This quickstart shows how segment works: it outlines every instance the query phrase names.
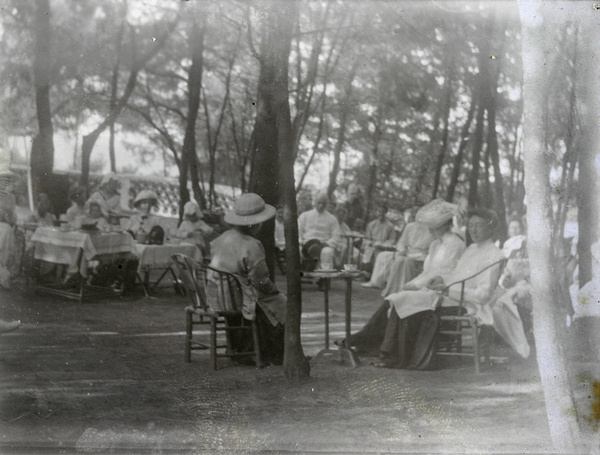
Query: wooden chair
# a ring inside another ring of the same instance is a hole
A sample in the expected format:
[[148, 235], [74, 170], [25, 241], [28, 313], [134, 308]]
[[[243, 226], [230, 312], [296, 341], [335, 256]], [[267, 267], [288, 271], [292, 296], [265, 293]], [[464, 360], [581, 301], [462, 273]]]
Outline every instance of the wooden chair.
[[[438, 332], [438, 349], [445, 348], [449, 355], [454, 349], [457, 355], [463, 355], [463, 335], [471, 335], [473, 347], [471, 354], [474, 358], [475, 373], [480, 374], [480, 369], [481, 349], [483, 346], [483, 355], [486, 363], [490, 362], [491, 327], [480, 325], [475, 316], [466, 314], [466, 310], [464, 306], [464, 292], [466, 282], [493, 267], [500, 267], [500, 272], [497, 277], [500, 277], [502, 270], [508, 260], [504, 258], [491, 264], [472, 275], [462, 280], [450, 284], [441, 291], [436, 307], [436, 311], [440, 316], [440, 328]], [[460, 298], [457, 306], [449, 307], [456, 310], [456, 315], [451, 315], [443, 314], [442, 309], [442, 303], [445, 295], [451, 286], [455, 286], [460, 283]], [[493, 291], [497, 285], [497, 281], [491, 290]]]
[[[193, 304], [185, 308], [186, 319], [185, 362], [191, 362], [191, 351], [209, 349], [212, 368], [217, 370], [217, 359], [225, 357], [232, 358], [253, 356], [257, 367], [262, 367], [258, 338], [258, 333], [255, 321], [248, 321], [243, 317], [241, 309], [236, 307], [236, 302], [241, 302], [241, 286], [235, 275], [218, 270], [184, 255], [174, 253], [172, 260], [180, 280]], [[252, 349], [244, 352], [235, 351], [232, 343], [231, 336], [234, 331], [242, 334], [251, 332], [252, 338]], [[193, 340], [193, 330], [195, 325], [210, 325], [209, 345]], [[218, 344], [217, 332], [225, 332], [226, 344]]]

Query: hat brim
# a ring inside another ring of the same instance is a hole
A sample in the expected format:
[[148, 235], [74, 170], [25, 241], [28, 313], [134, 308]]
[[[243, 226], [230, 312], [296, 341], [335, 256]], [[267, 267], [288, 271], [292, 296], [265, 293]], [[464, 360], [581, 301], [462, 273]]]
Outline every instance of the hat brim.
[[268, 220], [275, 217], [276, 210], [272, 205], [265, 204], [264, 208], [261, 212], [254, 214], [246, 216], [241, 216], [236, 214], [233, 210], [226, 213], [224, 217], [224, 221], [230, 225], [241, 226], [248, 226], [258, 224]]
[[440, 217], [439, 219], [433, 220], [422, 221], [417, 219], [416, 221], [424, 224], [429, 228], [433, 228], [431, 229], [437, 228], [442, 226], [452, 219], [454, 215], [455, 214], [449, 214], [448, 216]]

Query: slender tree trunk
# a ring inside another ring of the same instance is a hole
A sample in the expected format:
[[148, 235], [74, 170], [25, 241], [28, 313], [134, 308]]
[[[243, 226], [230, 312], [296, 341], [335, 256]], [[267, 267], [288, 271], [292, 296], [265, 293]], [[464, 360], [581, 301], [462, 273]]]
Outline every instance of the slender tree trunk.
[[480, 97], [475, 129], [471, 160], [471, 168], [469, 176], [469, 182], [468, 201], [469, 207], [475, 207], [478, 203], [478, 191], [479, 175], [481, 155], [483, 144], [484, 116], [485, 108]]
[[[282, 63], [277, 60], [275, 53], [276, 48], [280, 43], [276, 43], [279, 31], [266, 21], [267, 17], [279, 21], [274, 2], [267, 3], [268, 13], [262, 25], [263, 37], [260, 52], [260, 68], [258, 86], [257, 115], [253, 133], [253, 159], [249, 190], [260, 195], [268, 204], [277, 205], [279, 201], [279, 168], [278, 135], [275, 118], [273, 95], [277, 80], [276, 65]], [[272, 278], [274, 274], [274, 220], [263, 224], [263, 226], [258, 236], [265, 249], [267, 267]]]
[[476, 106], [476, 100], [473, 96], [467, 118], [461, 132], [459, 148], [454, 159], [451, 178], [447, 192], [447, 199], [449, 202], [453, 202], [455, 192], [463, 162], [464, 153], [469, 142], [471, 124], [473, 119]]
[[344, 89], [344, 96], [340, 103], [340, 123], [336, 145], [334, 151], [334, 160], [332, 168], [329, 175], [329, 181], [327, 191], [328, 195], [331, 201], [333, 194], [337, 186], [337, 178], [340, 167], [340, 156], [344, 146], [348, 117], [350, 113], [352, 93], [352, 84], [355, 77], [359, 59], [356, 59], [351, 70]]
[[438, 194], [441, 174], [447, 151], [449, 131], [449, 121], [452, 99], [452, 84], [453, 72], [452, 68], [448, 68], [446, 72], [445, 82], [446, 88], [443, 121], [442, 145], [438, 154], [435, 172], [433, 187], [432, 199], [436, 199]]
[[552, 239], [552, 204], [549, 177], [550, 167], [544, 139], [546, 133], [542, 115], [548, 93], [548, 76], [546, 72], [546, 58], [551, 54], [553, 24], [544, 10], [549, 6], [522, 0], [519, 4], [523, 29], [524, 111], [524, 140], [525, 186], [527, 197], [528, 248], [531, 274], [534, 332], [538, 354], [537, 359], [544, 392], [552, 442], [556, 449], [566, 452], [577, 452], [579, 447], [579, 430], [575, 414], [571, 411], [576, 409], [570, 385], [561, 332], [564, 328], [559, 299], [560, 294], [552, 265], [558, 263], [553, 254]]
[[284, 369], [287, 379], [293, 382], [309, 377], [310, 365], [303, 352], [300, 336], [300, 328], [302, 307], [300, 273], [300, 260], [298, 239], [297, 213], [294, 178], [294, 143], [289, 104], [288, 85], [288, 60], [290, 51], [291, 35], [297, 14], [297, 2], [279, 3], [278, 8], [271, 10], [271, 22], [273, 26], [274, 65], [275, 73], [272, 101], [276, 124], [280, 164], [280, 179], [282, 183], [282, 193], [284, 204], [284, 226], [286, 242], [287, 284], [287, 295], [288, 301], [285, 334]]
[[38, 124], [38, 133], [35, 137], [32, 144], [30, 160], [34, 194], [40, 191], [49, 192], [48, 181], [52, 174], [54, 161], [53, 128], [49, 94], [53, 72], [52, 55], [52, 44], [50, 20], [51, 14], [49, 0], [40, 0], [36, 2], [35, 13], [34, 48], [34, 60], [33, 67], [36, 102], [36, 112]]

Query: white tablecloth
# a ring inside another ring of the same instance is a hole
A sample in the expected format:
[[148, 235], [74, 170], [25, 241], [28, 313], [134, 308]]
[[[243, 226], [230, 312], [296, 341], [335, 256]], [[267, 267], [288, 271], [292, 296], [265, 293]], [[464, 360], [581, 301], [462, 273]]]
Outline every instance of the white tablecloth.
[[192, 258], [198, 261], [202, 261], [202, 253], [196, 245], [192, 244], [173, 244], [155, 245], [137, 244], [136, 242], [134, 252], [139, 259], [138, 272], [141, 272], [153, 269], [167, 268], [171, 266], [171, 256], [174, 254], [182, 254]]

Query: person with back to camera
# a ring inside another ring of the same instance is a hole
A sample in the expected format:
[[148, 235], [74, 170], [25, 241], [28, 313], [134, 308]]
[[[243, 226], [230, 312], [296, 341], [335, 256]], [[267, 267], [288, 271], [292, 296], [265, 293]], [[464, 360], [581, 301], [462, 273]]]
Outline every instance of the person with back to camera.
[[[264, 364], [281, 365], [283, 361], [284, 343], [284, 328], [287, 306], [287, 300], [270, 278], [266, 264], [264, 247], [255, 236], [260, 230], [262, 223], [274, 217], [276, 212], [275, 208], [265, 203], [259, 195], [252, 193], [247, 193], [240, 196], [236, 201], [233, 209], [225, 214], [224, 221], [233, 227], [222, 234], [211, 242], [211, 256], [210, 267], [237, 275], [242, 287], [241, 291], [235, 294], [238, 301], [238, 307], [242, 308], [243, 317], [249, 320], [256, 320], [261, 356]], [[252, 340], [249, 332], [248, 336], [233, 340], [233, 349], [239, 352], [249, 351], [247, 347]], [[240, 325], [234, 320], [229, 323]]]
[[[428, 365], [432, 355], [439, 323], [438, 317], [434, 310], [438, 300], [442, 298], [440, 313], [445, 314], [455, 314], [460, 296], [460, 284], [450, 287], [442, 297], [440, 293], [446, 286], [471, 276], [502, 259], [502, 253], [494, 244], [492, 239], [497, 225], [497, 216], [493, 211], [485, 209], [473, 209], [468, 216], [468, 230], [473, 242], [462, 254], [455, 268], [451, 272], [433, 277], [429, 276], [425, 287], [417, 290], [406, 290], [387, 296], [383, 304], [370, 322], [385, 330], [373, 331], [369, 347], [379, 342], [378, 350], [381, 361], [375, 366], [421, 369]], [[464, 297], [464, 307], [467, 313], [478, 316], [482, 311], [482, 307], [488, 303], [500, 274], [500, 266], [492, 267], [465, 282]], [[359, 347], [364, 337], [363, 333], [358, 336], [352, 336], [351, 344]]]
[[40, 227], [49, 227], [56, 226], [58, 222], [56, 217], [51, 211], [52, 206], [49, 198], [47, 193], [39, 193], [37, 200], [37, 207], [31, 215], [27, 218], [26, 223], [29, 224], [34, 224]]
[[317, 194], [314, 200], [314, 208], [301, 214], [298, 219], [299, 237], [299, 242], [302, 248], [302, 253], [304, 260], [304, 267], [311, 271], [322, 266], [322, 264], [333, 264], [338, 243], [334, 235], [339, 231], [339, 223], [335, 216], [334, 216], [326, 210], [329, 199], [326, 192], [322, 191]]
[[364, 227], [364, 221], [365, 211], [362, 194], [360, 187], [354, 183], [350, 183], [347, 188], [346, 195], [346, 201], [342, 204], [346, 209], [348, 214], [347, 217], [347, 223], [352, 231], [361, 231]]

